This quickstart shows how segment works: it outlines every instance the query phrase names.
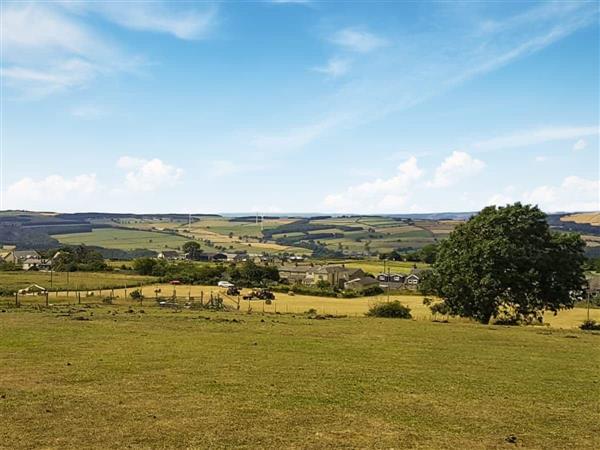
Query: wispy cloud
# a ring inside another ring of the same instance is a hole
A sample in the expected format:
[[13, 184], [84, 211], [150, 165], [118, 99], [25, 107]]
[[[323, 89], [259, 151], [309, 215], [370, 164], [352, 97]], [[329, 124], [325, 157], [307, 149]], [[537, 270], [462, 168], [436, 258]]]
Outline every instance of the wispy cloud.
[[[526, 12], [491, 21], [484, 17], [475, 22], [458, 15], [464, 23], [454, 24], [461, 27], [462, 33], [449, 35], [443, 26], [411, 37], [410, 41], [391, 35], [382, 38], [360, 28], [345, 28], [330, 36], [330, 41], [350, 52], [362, 53], [362, 57], [353, 60], [353, 77], [330, 94], [321, 98], [316, 107], [323, 118], [322, 123], [344, 114], [344, 120], [336, 122], [335, 126], [319, 128], [303, 141], [301, 145], [306, 145], [339, 127], [350, 127], [374, 121], [393, 113], [413, 107], [463, 83], [530, 55], [591, 24], [597, 19], [598, 5], [588, 2], [569, 4], [562, 2], [533, 5]], [[290, 126], [288, 131], [279, 132], [278, 138], [293, 137], [298, 129], [306, 129], [311, 124]]]
[[118, 42], [91, 26], [87, 16], [92, 15], [133, 30], [166, 33], [181, 39], [199, 39], [208, 36], [216, 21], [216, 7], [199, 5], [185, 9], [177, 7], [167, 8], [163, 2], [137, 2], [131, 3], [62, 1], [64, 2], [3, 3], [0, 26], [2, 30], [2, 60], [1, 74], [7, 86], [16, 90], [29, 99], [43, 97], [53, 93], [86, 86], [98, 77], [124, 72], [135, 73], [144, 62], [142, 58], [126, 50]]
[[213, 3], [184, 4], [185, 9], [176, 4], [158, 1], [138, 2], [71, 2], [67, 1], [62, 4], [75, 13], [84, 14], [96, 14], [120, 26], [134, 30], [156, 32], [169, 34], [177, 38], [186, 40], [201, 39], [209, 35], [214, 28], [217, 20], [217, 6]]
[[330, 38], [331, 42], [347, 50], [360, 53], [367, 53], [384, 46], [388, 43], [386, 40], [361, 28], [345, 28], [334, 33]]
[[569, 140], [576, 139], [585, 136], [592, 136], [600, 134], [599, 126], [578, 126], [574, 127], [570, 126], [561, 126], [559, 127], [548, 127], [523, 130], [517, 132], [499, 136], [474, 143], [473, 148], [477, 150], [485, 151], [523, 147], [554, 141]]
[[11, 3], [3, 6], [3, 13], [1, 18], [3, 59], [2, 64], [2, 75], [7, 85], [17, 89], [28, 97], [40, 97], [59, 91], [85, 85], [99, 75], [132, 69], [138, 63], [135, 57], [128, 55], [116, 45], [100, 36], [90, 28], [64, 12], [61, 8], [45, 4], [25, 4]]
[[347, 59], [334, 57], [329, 60], [325, 66], [315, 67], [313, 70], [324, 74], [332, 78], [336, 78], [345, 75], [348, 71], [350, 67], [350, 60]]

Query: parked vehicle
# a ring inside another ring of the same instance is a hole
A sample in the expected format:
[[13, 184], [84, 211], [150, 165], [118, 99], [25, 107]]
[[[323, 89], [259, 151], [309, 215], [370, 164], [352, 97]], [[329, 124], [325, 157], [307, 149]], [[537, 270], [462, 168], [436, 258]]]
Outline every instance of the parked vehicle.
[[228, 288], [227, 289], [227, 295], [231, 296], [235, 296], [240, 295], [240, 290], [238, 287], [232, 286]]
[[236, 286], [232, 283], [228, 281], [219, 281], [217, 285], [219, 287], [227, 288], [234, 287]]

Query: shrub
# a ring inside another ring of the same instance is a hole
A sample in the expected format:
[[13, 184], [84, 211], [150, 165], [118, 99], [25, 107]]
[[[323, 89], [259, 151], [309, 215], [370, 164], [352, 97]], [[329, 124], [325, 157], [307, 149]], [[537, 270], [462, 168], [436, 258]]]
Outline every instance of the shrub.
[[380, 295], [384, 293], [384, 290], [379, 286], [371, 286], [361, 291], [362, 296], [375, 296]]
[[143, 295], [141, 291], [138, 288], [137, 290], [133, 290], [130, 294], [130, 297], [134, 300], [141, 300], [143, 299]]
[[305, 312], [305, 314], [310, 315], [315, 315], [317, 314], [317, 310], [315, 308], [311, 308]]
[[387, 303], [379, 303], [371, 307], [368, 312], [366, 316], [377, 317], [394, 318], [407, 319], [411, 319], [410, 308], [402, 304], [398, 301], [394, 301]]
[[600, 323], [599, 323], [594, 320], [590, 319], [587, 320], [586, 320], [578, 327], [582, 330], [585, 330], [600, 331]]

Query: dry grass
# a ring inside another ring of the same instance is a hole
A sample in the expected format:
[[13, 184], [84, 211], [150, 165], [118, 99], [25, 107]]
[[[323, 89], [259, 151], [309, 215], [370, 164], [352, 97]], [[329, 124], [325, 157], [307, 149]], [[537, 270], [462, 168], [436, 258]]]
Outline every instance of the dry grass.
[[[23, 308], [0, 313], [0, 449], [58, 448], [62, 449], [181, 448], [423, 448], [499, 449], [508, 448], [600, 449], [600, 420], [597, 407], [600, 336], [578, 331], [561, 331], [519, 327], [487, 327], [474, 324], [357, 318], [320, 320], [284, 315], [167, 311], [145, 304], [143, 313], [139, 306], [61, 307], [38, 310]], [[506, 443], [511, 434], [517, 437], [517, 445]]]

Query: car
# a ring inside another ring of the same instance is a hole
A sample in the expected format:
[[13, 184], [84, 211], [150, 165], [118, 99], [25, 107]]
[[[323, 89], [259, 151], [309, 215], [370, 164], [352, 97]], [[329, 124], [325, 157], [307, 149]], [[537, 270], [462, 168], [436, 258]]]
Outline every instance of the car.
[[179, 285], [182, 283], [178, 280], [173, 280], [169, 282], [171, 283], [169, 284], [174, 285]]
[[218, 283], [218, 287], [228, 288], [233, 287], [235, 287], [236, 286], [232, 283], [228, 281], [219, 281]]

